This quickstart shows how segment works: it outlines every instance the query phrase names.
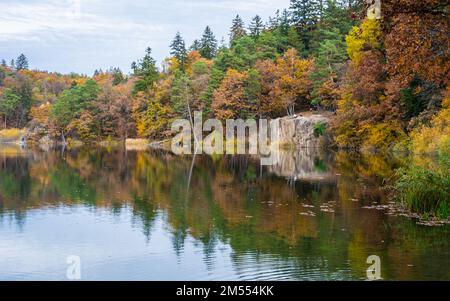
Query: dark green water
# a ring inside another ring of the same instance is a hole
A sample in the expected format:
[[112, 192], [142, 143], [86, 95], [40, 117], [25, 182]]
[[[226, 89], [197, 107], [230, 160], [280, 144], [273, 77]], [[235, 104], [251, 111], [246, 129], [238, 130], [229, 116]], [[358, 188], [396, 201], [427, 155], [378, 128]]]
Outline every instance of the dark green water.
[[341, 280], [366, 279], [367, 259], [371, 254], [381, 257], [381, 278], [389, 280], [450, 280], [450, 228], [446, 226], [434, 228], [418, 225], [408, 218], [389, 216], [378, 210], [363, 209], [364, 206], [389, 202], [386, 191], [381, 188], [382, 179], [390, 176], [399, 163], [385, 156], [362, 156], [344, 153], [320, 153], [309, 151], [281, 154], [277, 166], [260, 168], [258, 159], [243, 157], [219, 157], [197, 156], [193, 165], [191, 157], [177, 157], [167, 153], [93, 149], [43, 152], [0, 146], [0, 280], [66, 280], [67, 256], [76, 255], [81, 259], [81, 280]]

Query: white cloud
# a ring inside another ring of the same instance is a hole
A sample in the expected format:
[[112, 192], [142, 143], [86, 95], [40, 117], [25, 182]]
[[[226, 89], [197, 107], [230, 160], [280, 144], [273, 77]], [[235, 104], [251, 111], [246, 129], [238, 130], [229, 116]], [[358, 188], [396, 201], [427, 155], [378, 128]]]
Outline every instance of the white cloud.
[[[206, 25], [210, 25], [219, 40], [223, 37], [227, 37], [232, 18], [239, 13], [248, 24], [251, 17], [258, 14], [265, 19], [274, 14], [276, 10], [288, 7], [291, 0], [120, 0], [21, 0], [0, 0], [3, 4], [0, 13], [0, 57], [9, 60], [24, 52], [30, 59], [32, 68], [36, 68], [64, 72], [71, 71], [89, 73], [98, 68], [106, 68], [117, 65], [127, 72], [131, 62], [142, 56], [146, 47], [152, 46], [155, 59], [162, 61], [169, 51], [169, 45], [175, 34], [179, 29], [188, 44], [200, 36]], [[80, 1], [79, 13], [76, 1]]]
[[12, 3], [6, 4], [6, 9], [0, 10], [0, 40], [33, 39], [50, 35], [59, 35], [67, 37], [83, 35], [94, 36], [98, 35], [115, 36], [132, 33], [136, 34], [144, 32], [160, 32], [164, 30], [163, 26], [157, 25], [139, 23], [128, 20], [115, 20], [114, 18], [91, 13], [81, 10], [79, 16], [75, 8], [70, 5], [69, 1], [46, 1], [48, 2], [32, 3], [28, 4]]

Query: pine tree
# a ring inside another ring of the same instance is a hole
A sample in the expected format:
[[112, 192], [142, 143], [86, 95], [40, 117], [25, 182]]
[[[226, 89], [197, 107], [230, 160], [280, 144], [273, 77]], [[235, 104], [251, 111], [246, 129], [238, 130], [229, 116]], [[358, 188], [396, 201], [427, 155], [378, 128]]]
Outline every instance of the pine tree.
[[269, 29], [272, 30], [276, 29], [279, 25], [280, 16], [280, 12], [278, 9], [275, 14], [275, 17], [269, 17], [268, 26]]
[[174, 111], [184, 118], [188, 118], [191, 113], [191, 103], [192, 99], [191, 92], [191, 83], [189, 77], [185, 74], [178, 71], [175, 75], [174, 80], [172, 84], [171, 95], [171, 104]]
[[262, 32], [264, 29], [264, 25], [262, 20], [260, 16], [258, 15], [256, 15], [252, 20], [252, 21], [249, 27], [250, 35], [255, 38], [259, 37]]
[[187, 52], [184, 40], [181, 36], [180, 32], [177, 32], [177, 33], [173, 41], [170, 46], [171, 50], [170, 54], [177, 59], [180, 65], [181, 70], [184, 71], [187, 58]]
[[290, 14], [288, 10], [286, 9], [284, 9], [281, 16], [279, 18], [279, 22], [278, 22], [280, 30], [283, 35], [287, 35], [289, 31], [290, 27]]
[[217, 49], [217, 41], [210, 27], [208, 26], [207, 26], [203, 34], [202, 38], [200, 42], [200, 53], [203, 57], [207, 59], [211, 59], [216, 55]]
[[244, 23], [239, 15], [238, 15], [233, 19], [231, 28], [230, 29], [230, 45], [233, 46], [238, 39], [246, 35], [247, 34], [245, 29], [244, 27]]
[[110, 72], [113, 76], [113, 83], [112, 81], [113, 86], [116, 86], [122, 83], [125, 79], [125, 78], [120, 68], [112, 68], [110, 71]]
[[1, 64], [2, 67], [7, 67], [7, 64], [5, 59], [2, 59]]
[[27, 57], [23, 54], [21, 54], [17, 59], [15, 64], [16, 70], [27, 70], [29, 67], [29, 65]]
[[189, 50], [192, 51], [199, 51], [201, 47], [199, 40], [196, 39], [190, 47]]
[[10, 62], [10, 66], [12, 70], [13, 69], [14, 71], [15, 67], [15, 61], [13, 58]]
[[318, 4], [317, 0], [291, 0], [290, 8], [291, 12], [291, 19], [292, 23], [296, 26], [303, 43], [305, 46], [306, 50], [310, 50], [310, 45], [311, 33], [314, 29], [318, 21]]
[[140, 79], [135, 83], [134, 92], [135, 93], [143, 91], [147, 91], [148, 89], [153, 87], [154, 83], [158, 80], [159, 74], [158, 70], [156, 66], [156, 61], [151, 55], [152, 50], [149, 46], [146, 51], [146, 54], [143, 59], [138, 62], [132, 62], [132, 68], [135, 76], [136, 76]]

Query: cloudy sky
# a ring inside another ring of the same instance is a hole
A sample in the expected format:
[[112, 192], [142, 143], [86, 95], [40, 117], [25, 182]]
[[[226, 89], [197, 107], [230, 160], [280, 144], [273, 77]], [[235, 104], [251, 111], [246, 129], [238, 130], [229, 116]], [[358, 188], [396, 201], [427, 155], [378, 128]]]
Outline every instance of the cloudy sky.
[[128, 73], [131, 62], [143, 56], [146, 47], [152, 47], [154, 56], [160, 62], [169, 52], [169, 45], [175, 34], [179, 29], [189, 46], [195, 38], [200, 37], [206, 25], [210, 25], [219, 41], [223, 37], [228, 38], [228, 30], [235, 15], [239, 13], [247, 24], [254, 15], [259, 14], [265, 21], [277, 11], [289, 7], [290, 0], [113, 0], [0, 0], [0, 58], [9, 61], [23, 52], [28, 56], [31, 68], [67, 73], [72, 71], [91, 75], [96, 68], [106, 69], [115, 65]]

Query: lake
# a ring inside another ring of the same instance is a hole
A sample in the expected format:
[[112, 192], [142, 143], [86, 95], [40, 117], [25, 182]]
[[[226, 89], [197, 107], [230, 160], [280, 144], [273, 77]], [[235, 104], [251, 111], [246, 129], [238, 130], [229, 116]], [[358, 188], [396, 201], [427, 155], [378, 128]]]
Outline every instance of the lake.
[[450, 280], [450, 226], [426, 227], [407, 217], [389, 215], [383, 210], [374, 209], [392, 202], [388, 191], [382, 188], [383, 180], [392, 176], [393, 169], [401, 165], [401, 160], [382, 155], [360, 155], [342, 152], [308, 150], [280, 152], [277, 165], [261, 168], [258, 157], [236, 156], [177, 156], [161, 151], [132, 151], [123, 149], [85, 148], [74, 150], [35, 151], [0, 145], [0, 280], [67, 280], [68, 258], [73, 255], [80, 259], [81, 280], [367, 280], [368, 256], [379, 255], [382, 278], [386, 280]]

